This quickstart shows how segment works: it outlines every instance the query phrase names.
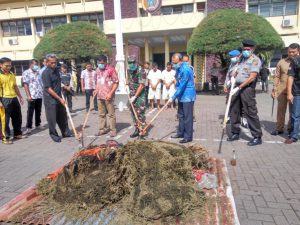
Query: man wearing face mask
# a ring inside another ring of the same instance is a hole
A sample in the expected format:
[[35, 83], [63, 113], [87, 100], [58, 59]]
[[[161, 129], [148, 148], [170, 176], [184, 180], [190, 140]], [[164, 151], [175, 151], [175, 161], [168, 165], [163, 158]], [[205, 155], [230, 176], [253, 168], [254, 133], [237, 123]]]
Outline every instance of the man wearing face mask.
[[138, 70], [138, 66], [136, 63], [136, 58], [132, 56], [128, 59], [127, 81], [127, 85], [129, 86], [129, 92], [130, 100], [129, 100], [133, 105], [137, 114], [138, 118], [138, 119], [141, 123], [142, 124], [138, 124], [138, 122], [135, 117], [134, 113], [131, 107], [130, 106], [131, 111], [131, 115], [135, 125], [135, 131], [129, 136], [132, 138], [138, 137], [140, 134], [139, 125], [142, 130], [145, 127], [146, 123], [146, 119], [145, 112], [146, 108], [145, 101], [145, 87], [147, 80], [147, 78], [146, 73], [142, 73]]
[[99, 120], [100, 124], [98, 136], [103, 135], [107, 132], [105, 125], [106, 125], [106, 117], [108, 114], [110, 129], [110, 136], [115, 137], [117, 133], [116, 128], [116, 118], [114, 105], [115, 93], [118, 87], [119, 80], [117, 74], [113, 66], [107, 64], [107, 56], [101, 55], [98, 60], [98, 67], [96, 70], [96, 89], [94, 94], [97, 94], [98, 103], [99, 111]]
[[[287, 97], [287, 88], [288, 72], [292, 58], [299, 54], [299, 44], [295, 43], [293, 43], [288, 47], [287, 52], [287, 57], [282, 58], [278, 63], [276, 67], [273, 90], [272, 91], [272, 96], [273, 98], [277, 98], [278, 103], [277, 108], [277, 116], [276, 129], [270, 134], [276, 136], [284, 133], [286, 111], [289, 105], [289, 103]], [[291, 131], [291, 110], [289, 110], [289, 118], [287, 130], [289, 134]]]
[[38, 60], [32, 59], [30, 62], [30, 67], [29, 69], [24, 71], [22, 75], [22, 78], [27, 98], [28, 106], [27, 114], [26, 133], [30, 134], [32, 130], [33, 116], [35, 113], [35, 128], [39, 128], [41, 124], [41, 115], [42, 105], [43, 89], [42, 84], [41, 75], [39, 72]]
[[182, 55], [179, 53], [175, 53], [172, 57], [173, 68], [177, 71], [175, 76], [176, 80], [176, 91], [173, 96], [169, 99], [168, 104], [170, 104], [176, 100], [174, 99], [178, 99], [178, 112], [177, 112], [179, 120], [179, 125], [177, 130], [177, 134], [170, 138], [183, 138], [178, 142], [183, 144], [193, 141], [193, 106], [196, 99], [196, 91], [194, 83], [193, 71], [187, 63], [182, 61]]
[[232, 76], [236, 76], [236, 75], [238, 64], [239, 57], [241, 53], [237, 50], [233, 50], [228, 53], [228, 54], [230, 57], [230, 63], [228, 71], [226, 75], [226, 77], [224, 85], [224, 92], [227, 94], [231, 84], [230, 81], [230, 80]]
[[255, 49], [255, 42], [251, 40], [243, 40], [243, 49], [241, 58], [238, 67], [237, 71], [235, 88], [231, 92], [232, 97], [231, 110], [231, 134], [226, 141], [234, 141], [239, 139], [240, 128], [241, 120], [240, 120], [242, 111], [243, 112], [247, 120], [249, 128], [254, 139], [248, 142], [248, 146], [253, 146], [257, 145], [262, 144], [262, 132], [257, 110], [255, 96], [255, 89], [257, 76], [259, 73], [261, 66], [261, 62], [259, 58], [253, 53]]
[[[93, 93], [96, 87], [96, 73], [93, 69], [92, 65], [89, 61], [87, 64], [86, 62], [86, 69], [82, 71], [81, 76], [81, 88], [84, 93], [85, 91], [86, 101], [86, 110], [88, 113], [90, 106], [90, 99], [93, 95]], [[98, 111], [97, 99], [95, 97], [94, 102], [94, 110], [97, 111]], [[97, 66], [100, 67], [100, 65]]]

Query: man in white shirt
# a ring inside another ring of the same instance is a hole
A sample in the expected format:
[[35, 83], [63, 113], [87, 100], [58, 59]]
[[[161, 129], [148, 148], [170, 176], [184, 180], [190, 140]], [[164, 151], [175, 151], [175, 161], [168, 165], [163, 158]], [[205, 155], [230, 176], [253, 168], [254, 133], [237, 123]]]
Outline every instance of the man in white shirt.
[[[90, 107], [90, 99], [93, 95], [93, 93], [96, 87], [96, 72], [93, 70], [92, 65], [92, 64], [88, 62], [86, 65], [86, 69], [82, 71], [81, 76], [81, 83], [82, 91], [85, 92], [86, 98], [86, 111], [88, 111]], [[94, 110], [97, 111], [98, 111], [98, 107], [97, 100], [98, 99], [94, 98]]]
[[[175, 92], [175, 70], [172, 69], [172, 65], [170, 61], [169, 63], [168, 61], [166, 69], [162, 72], [163, 88], [163, 99], [165, 100], [165, 104], [167, 104], [168, 100], [172, 97]], [[174, 108], [173, 104], [171, 104], [172, 109]]]
[[154, 106], [154, 98], [157, 102], [157, 106], [160, 110], [161, 89], [161, 82], [162, 74], [158, 67], [157, 63], [153, 63], [153, 69], [149, 71], [148, 78], [147, 76], [149, 83], [149, 89], [148, 98], [150, 101], [151, 107], [153, 110]]

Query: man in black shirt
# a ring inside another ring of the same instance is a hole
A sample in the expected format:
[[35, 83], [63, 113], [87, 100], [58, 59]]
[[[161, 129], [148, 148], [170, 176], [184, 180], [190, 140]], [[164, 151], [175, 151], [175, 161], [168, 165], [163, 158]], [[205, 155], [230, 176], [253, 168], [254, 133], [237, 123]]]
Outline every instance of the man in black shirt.
[[62, 99], [61, 90], [61, 80], [59, 71], [57, 67], [57, 59], [56, 55], [52, 54], [48, 54], [46, 57], [46, 62], [47, 68], [43, 71], [42, 76], [43, 88], [43, 93], [44, 101], [46, 116], [48, 122], [50, 137], [56, 142], [61, 142], [61, 139], [56, 130], [56, 123], [57, 123], [61, 131], [63, 137], [71, 137], [72, 134], [68, 126], [68, 122], [67, 117], [65, 106], [66, 102]]
[[291, 104], [292, 111], [291, 116], [291, 133], [288, 139], [284, 142], [287, 144], [291, 144], [298, 141], [300, 122], [300, 62], [299, 49], [299, 45], [298, 47], [298, 56], [294, 57], [291, 61], [290, 67], [288, 72], [287, 91], [287, 96], [288, 100]]
[[268, 69], [266, 64], [265, 63], [260, 71], [260, 75], [262, 84], [262, 91], [268, 93], [268, 78], [270, 74], [270, 73], [269, 69]]

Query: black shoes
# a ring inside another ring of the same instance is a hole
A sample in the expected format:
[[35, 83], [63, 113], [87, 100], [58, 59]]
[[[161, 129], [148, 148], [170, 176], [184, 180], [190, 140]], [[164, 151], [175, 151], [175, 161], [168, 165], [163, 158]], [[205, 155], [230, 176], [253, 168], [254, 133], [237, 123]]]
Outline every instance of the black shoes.
[[193, 142], [192, 141], [191, 139], [183, 139], [179, 141], [179, 143], [184, 144], [189, 142]]
[[172, 139], [176, 139], [183, 138], [183, 136], [180, 136], [176, 134], [176, 135], [171, 136]]
[[262, 139], [259, 137], [255, 138], [254, 138], [246, 144], [249, 146], [254, 146], [262, 144]]
[[275, 130], [271, 132], [271, 135], [275, 136], [285, 133], [283, 131]]
[[134, 132], [130, 135], [130, 138], [134, 138], [139, 136], [139, 130], [137, 127]]
[[54, 135], [50, 135], [50, 136], [54, 142], [60, 143], [61, 141], [61, 137]]
[[234, 141], [239, 140], [239, 134], [237, 134], [233, 133], [232, 135], [231, 133], [231, 136], [227, 138], [227, 141], [231, 142]]

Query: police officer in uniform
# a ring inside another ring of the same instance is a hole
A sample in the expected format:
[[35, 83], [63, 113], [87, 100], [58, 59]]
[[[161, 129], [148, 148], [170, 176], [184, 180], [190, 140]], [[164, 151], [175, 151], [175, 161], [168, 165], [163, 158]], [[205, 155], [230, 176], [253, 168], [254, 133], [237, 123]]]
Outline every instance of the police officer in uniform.
[[[146, 121], [145, 112], [146, 108], [145, 95], [145, 88], [147, 80], [147, 74], [145, 73], [141, 73], [141, 72], [137, 63], [135, 57], [131, 57], [128, 59], [127, 82], [127, 83], [129, 87], [129, 92], [130, 100], [129, 100], [133, 105], [137, 114], [137, 115], [139, 122], [136, 119], [133, 111], [131, 107], [132, 106], [129, 106], [131, 110], [131, 115], [135, 125], [135, 131], [129, 137], [134, 138], [140, 136], [140, 132], [139, 127], [143, 129], [145, 127]], [[140, 122], [141, 124], [138, 123]]]
[[262, 132], [257, 109], [255, 97], [255, 89], [257, 77], [259, 73], [261, 66], [261, 62], [259, 58], [253, 53], [255, 49], [255, 42], [251, 40], [243, 40], [243, 49], [242, 54], [237, 71], [236, 82], [235, 87], [230, 94], [233, 95], [231, 103], [231, 134], [226, 141], [234, 141], [239, 139], [240, 127], [241, 120], [240, 119], [242, 110], [248, 122], [248, 126], [254, 139], [248, 142], [248, 146], [253, 146], [257, 145], [262, 144]]

